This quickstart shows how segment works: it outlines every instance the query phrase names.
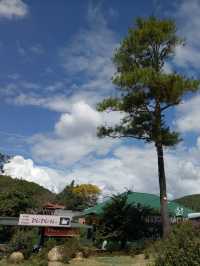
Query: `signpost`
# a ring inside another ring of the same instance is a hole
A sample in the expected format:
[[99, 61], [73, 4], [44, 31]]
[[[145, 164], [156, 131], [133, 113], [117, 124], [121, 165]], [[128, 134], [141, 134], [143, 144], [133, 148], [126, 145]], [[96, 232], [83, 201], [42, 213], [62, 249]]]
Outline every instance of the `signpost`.
[[20, 214], [18, 225], [24, 226], [28, 226], [47, 227], [71, 227], [71, 217], [58, 216], [50, 215], [38, 215], [24, 214]]

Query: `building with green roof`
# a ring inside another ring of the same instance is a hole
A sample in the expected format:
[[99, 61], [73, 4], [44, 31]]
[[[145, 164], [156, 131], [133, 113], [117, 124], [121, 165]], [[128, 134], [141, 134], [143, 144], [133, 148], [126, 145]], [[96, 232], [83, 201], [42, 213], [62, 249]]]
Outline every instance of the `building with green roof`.
[[[129, 192], [128, 195], [128, 203], [131, 204], [140, 204], [141, 206], [148, 207], [156, 211], [160, 212], [160, 197], [156, 195], [147, 193], [133, 192]], [[168, 201], [168, 210], [171, 217], [178, 217], [187, 218], [189, 213], [193, 213], [194, 211], [179, 204], [173, 201]], [[104, 206], [112, 199], [108, 199], [108, 200], [98, 204], [96, 206], [86, 209], [84, 212], [85, 215], [101, 215], [101, 212], [102, 214]]]

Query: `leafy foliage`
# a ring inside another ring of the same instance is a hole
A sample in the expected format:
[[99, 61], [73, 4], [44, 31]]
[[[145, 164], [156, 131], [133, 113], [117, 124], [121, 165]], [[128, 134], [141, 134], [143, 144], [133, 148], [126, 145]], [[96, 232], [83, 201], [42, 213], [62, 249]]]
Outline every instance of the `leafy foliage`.
[[98, 228], [99, 234], [101, 239], [105, 239], [110, 240], [116, 242], [114, 243], [120, 242], [120, 248], [125, 248], [128, 241], [138, 240], [145, 237], [151, 236], [151, 226], [144, 220], [147, 216], [153, 213], [151, 209], [137, 205], [130, 204], [127, 202], [128, 196], [127, 192], [122, 194], [113, 196], [112, 199], [104, 208], [102, 216], [100, 218], [101, 222]]
[[8, 162], [9, 162], [9, 161], [11, 158], [11, 156], [3, 154], [4, 153], [0, 153], [0, 172], [2, 172], [3, 174], [4, 170], [3, 167], [4, 169], [4, 164]]
[[194, 194], [196, 195], [191, 195], [185, 196], [181, 198], [175, 200], [175, 202], [176, 202], [195, 211], [200, 212], [200, 194]]
[[67, 185], [63, 191], [59, 194], [57, 195], [57, 199], [60, 203], [64, 204], [67, 209], [80, 210], [93, 206], [96, 204], [101, 191], [96, 185], [88, 184], [75, 185], [75, 181], [72, 181], [71, 184]]
[[18, 191], [10, 192], [12, 191], [8, 192], [2, 193], [0, 195], [0, 212], [1, 216], [9, 216], [16, 217], [21, 213], [19, 212], [24, 212], [28, 209], [37, 207], [34, 201], [32, 201], [32, 198], [28, 197], [25, 193]]
[[[43, 204], [54, 199], [55, 197], [53, 193], [35, 183], [26, 181], [24, 180], [14, 179], [8, 176], [0, 175], [0, 216], [9, 216], [18, 217], [21, 212], [25, 212], [35, 208], [37, 209], [42, 207]], [[16, 227], [0, 226], [0, 242], [7, 242], [16, 231]]]
[[123, 112], [124, 116], [119, 125], [112, 127], [108, 127], [104, 126], [99, 128], [99, 136], [126, 137], [130, 137], [142, 139], [148, 142], [160, 143], [165, 146], [171, 146], [177, 143], [180, 139], [177, 133], [170, 130], [165, 121], [165, 112], [168, 108], [178, 105], [181, 101], [184, 94], [190, 91], [195, 91], [198, 87], [199, 81], [187, 78], [176, 73], [167, 74], [163, 70], [165, 62], [173, 55], [175, 47], [181, 44], [182, 40], [176, 35], [176, 27], [174, 22], [170, 20], [160, 20], [153, 17], [147, 19], [137, 19], [135, 28], [130, 29], [127, 37], [122, 41], [121, 45], [116, 51], [114, 57], [114, 61], [117, 71], [113, 78], [113, 82], [118, 88], [118, 97], [105, 99], [104, 101], [98, 104], [98, 110], [101, 111], [109, 110]]
[[91, 184], [81, 184], [74, 187], [73, 192], [76, 195], [81, 198], [84, 203], [88, 206], [85, 207], [90, 207], [95, 205], [97, 202], [99, 196], [101, 192], [100, 188], [95, 185]]
[[181, 224], [174, 227], [173, 230], [167, 239], [158, 243], [155, 248], [156, 254], [155, 266], [193, 266], [200, 265], [200, 233], [199, 228], [195, 228], [189, 223], [184, 223], [186, 224]]
[[24, 254], [25, 258], [29, 258], [31, 256], [34, 244], [38, 243], [37, 242], [38, 234], [37, 229], [18, 229], [12, 237], [9, 243], [10, 252], [19, 251], [20, 251]]
[[10, 177], [6, 176], [0, 175], [0, 216], [18, 216], [20, 212], [23, 212], [30, 208], [40, 208], [44, 204], [49, 201], [54, 200], [55, 195], [48, 190], [42, 187], [35, 183], [26, 181], [24, 180], [14, 179]]

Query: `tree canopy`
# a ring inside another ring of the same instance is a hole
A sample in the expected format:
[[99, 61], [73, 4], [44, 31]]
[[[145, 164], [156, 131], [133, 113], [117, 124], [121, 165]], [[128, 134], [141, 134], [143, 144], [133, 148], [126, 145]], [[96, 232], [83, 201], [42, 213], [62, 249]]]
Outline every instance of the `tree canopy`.
[[152, 229], [152, 225], [148, 224], [145, 218], [153, 214], [153, 210], [149, 208], [142, 206], [138, 204], [132, 204], [127, 203], [128, 196], [128, 192], [118, 195], [114, 195], [111, 199], [105, 206], [102, 214], [100, 218], [100, 224], [98, 228], [100, 237], [103, 239], [105, 239], [121, 243], [120, 247], [125, 249], [127, 241], [139, 240], [140, 239], [151, 236]]
[[103, 126], [99, 128], [98, 136], [125, 137], [130, 137], [138, 139], [142, 139], [148, 142], [160, 143], [165, 146], [171, 146], [180, 141], [179, 134], [171, 129], [166, 123], [165, 115], [165, 111], [171, 107], [179, 104], [182, 100], [183, 95], [188, 92], [197, 90], [200, 81], [194, 79], [188, 78], [175, 72], [171, 73], [166, 73], [164, 67], [167, 60], [173, 56], [176, 46], [182, 44], [182, 40], [176, 34], [176, 26], [174, 22], [170, 20], [160, 20], [154, 17], [147, 19], [138, 19], [134, 28], [129, 29], [128, 36], [122, 42], [120, 47], [116, 50], [113, 60], [117, 71], [113, 78], [113, 83], [118, 87], [117, 97], [111, 97], [104, 100], [98, 104], [97, 109], [101, 111], [109, 110], [122, 112], [125, 116], [116, 127], [109, 127]]
[[53, 193], [46, 189], [33, 182], [29, 182], [25, 180], [16, 179], [10, 178], [12, 177], [0, 175], [0, 216], [19, 216], [20, 212], [24, 212], [28, 210], [28, 209], [41, 208], [43, 204], [45, 204], [50, 201], [54, 201], [55, 197]]
[[60, 203], [64, 204], [67, 209], [80, 210], [93, 206], [97, 203], [98, 198], [101, 192], [100, 188], [98, 186], [91, 184], [85, 184], [75, 185], [75, 181], [73, 181], [68, 185], [66, 186], [62, 192], [57, 195], [57, 199]]

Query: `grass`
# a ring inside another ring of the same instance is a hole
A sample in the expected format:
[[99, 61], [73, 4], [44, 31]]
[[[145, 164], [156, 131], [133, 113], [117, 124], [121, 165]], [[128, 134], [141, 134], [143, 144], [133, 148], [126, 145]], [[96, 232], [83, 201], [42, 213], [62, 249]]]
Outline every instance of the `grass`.
[[74, 266], [123, 266], [147, 266], [149, 262], [149, 261], [146, 260], [145, 261], [143, 256], [137, 256], [133, 258], [129, 256], [115, 256], [111, 257], [97, 257], [88, 259], [81, 262], [76, 262], [74, 261], [69, 265]]
[[[82, 261], [72, 260], [70, 264], [66, 264], [66, 266], [68, 265], [71, 266], [145, 266], [149, 265], [150, 261], [149, 260], [145, 260], [143, 255], [139, 255], [137, 256], [133, 257], [135, 258], [128, 256], [104, 256], [92, 257], [88, 259], [83, 259]], [[35, 264], [31, 264], [31, 263], [27, 261], [19, 266], [38, 266]], [[5, 262], [7, 261], [0, 261], [0, 266], [10, 266], [12, 265]]]

